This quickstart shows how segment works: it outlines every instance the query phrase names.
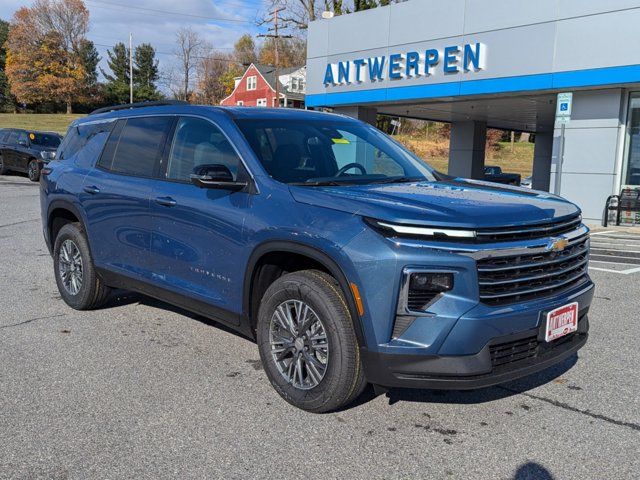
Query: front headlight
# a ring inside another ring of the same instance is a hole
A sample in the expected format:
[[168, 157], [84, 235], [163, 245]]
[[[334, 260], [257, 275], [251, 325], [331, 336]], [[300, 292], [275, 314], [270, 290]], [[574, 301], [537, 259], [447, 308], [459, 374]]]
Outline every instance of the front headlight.
[[421, 237], [444, 240], [449, 239], [476, 239], [476, 231], [465, 229], [455, 229], [436, 227], [411, 225], [397, 224], [368, 218], [364, 220], [374, 228], [388, 235], [394, 236]]

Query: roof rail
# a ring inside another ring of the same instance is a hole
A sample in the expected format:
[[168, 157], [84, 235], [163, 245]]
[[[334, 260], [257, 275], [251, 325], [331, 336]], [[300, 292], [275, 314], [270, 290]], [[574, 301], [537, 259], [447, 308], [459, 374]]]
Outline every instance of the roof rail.
[[97, 109], [88, 114], [91, 115], [109, 112], [114, 111], [131, 109], [155, 106], [182, 105], [188, 105], [189, 103], [184, 101], [176, 100], [163, 100], [159, 101], [148, 101], [133, 103], [110, 106]]

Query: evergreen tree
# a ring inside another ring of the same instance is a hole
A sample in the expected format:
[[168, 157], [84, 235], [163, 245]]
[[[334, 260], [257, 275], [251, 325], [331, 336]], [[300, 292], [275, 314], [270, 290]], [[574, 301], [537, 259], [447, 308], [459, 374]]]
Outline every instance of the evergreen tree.
[[378, 4], [376, 0], [354, 0], [354, 10], [356, 11], [360, 11], [369, 9], [374, 8], [378, 6]]
[[101, 71], [106, 80], [105, 88], [108, 101], [112, 103], [125, 103], [129, 101], [129, 50], [121, 41], [114, 46], [113, 50], [107, 51], [107, 64], [111, 73], [107, 73], [102, 68]]
[[101, 59], [97, 51], [93, 42], [85, 39], [83, 39], [80, 43], [77, 54], [82, 65], [85, 71], [87, 87], [96, 87], [98, 75], [97, 67]]
[[156, 82], [159, 78], [158, 61], [155, 57], [156, 52], [151, 44], [145, 43], [135, 47], [133, 62], [134, 64], [133, 74], [134, 84], [134, 96], [137, 101], [154, 100], [158, 100], [161, 96], [157, 89]]

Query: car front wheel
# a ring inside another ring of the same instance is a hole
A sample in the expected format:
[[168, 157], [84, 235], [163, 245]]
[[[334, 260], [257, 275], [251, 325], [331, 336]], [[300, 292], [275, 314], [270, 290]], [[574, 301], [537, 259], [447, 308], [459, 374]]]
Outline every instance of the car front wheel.
[[5, 166], [3, 157], [0, 153], [0, 175], [3, 175], [7, 173], [7, 170]]
[[350, 403], [364, 390], [366, 383], [362, 369], [359, 348], [350, 313], [343, 294], [334, 278], [323, 272], [312, 269], [284, 275], [277, 280], [267, 289], [261, 304], [258, 318], [257, 333], [259, 350], [266, 374], [275, 389], [286, 401], [301, 409], [317, 413], [332, 411]]

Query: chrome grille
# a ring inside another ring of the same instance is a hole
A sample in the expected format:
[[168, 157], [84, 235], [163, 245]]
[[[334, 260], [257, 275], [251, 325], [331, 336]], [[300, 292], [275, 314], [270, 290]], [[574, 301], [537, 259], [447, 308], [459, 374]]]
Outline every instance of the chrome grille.
[[518, 302], [551, 295], [587, 281], [589, 241], [586, 236], [575, 241], [563, 251], [559, 252], [552, 251], [548, 252], [481, 259], [477, 261], [480, 298], [483, 303], [494, 305], [500, 305]]
[[580, 214], [568, 218], [560, 219], [540, 224], [521, 226], [493, 228], [479, 229], [476, 233], [476, 238], [478, 242], [488, 242], [511, 241], [523, 240], [557, 236], [574, 230], [580, 226], [582, 220]]

